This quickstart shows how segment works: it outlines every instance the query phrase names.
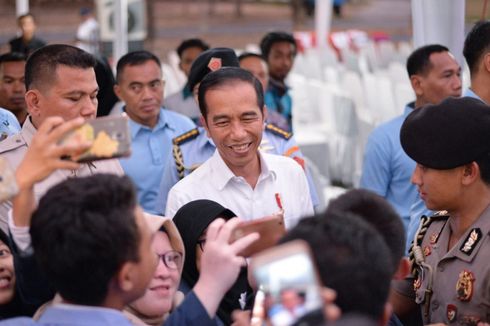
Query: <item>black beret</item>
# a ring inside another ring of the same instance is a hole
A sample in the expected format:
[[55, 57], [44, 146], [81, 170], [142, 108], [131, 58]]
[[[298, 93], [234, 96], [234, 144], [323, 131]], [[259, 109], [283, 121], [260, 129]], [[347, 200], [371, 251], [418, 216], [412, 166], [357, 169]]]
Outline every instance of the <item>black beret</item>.
[[456, 98], [451, 97], [436, 105], [428, 105], [415, 110], [407, 116], [401, 128], [400, 137], [402, 147], [408, 156], [418, 163], [433, 169], [450, 169], [467, 164], [484, 157], [484, 155], [490, 152], [490, 107], [477, 99], [468, 97]]
[[229, 66], [232, 67], [239, 67], [239, 62], [237, 57], [235, 53], [232, 49], [228, 48], [214, 48], [203, 52], [195, 59], [191, 67], [188, 79], [188, 88], [192, 91], [196, 85], [202, 81], [202, 80], [207, 74], [220, 68]]

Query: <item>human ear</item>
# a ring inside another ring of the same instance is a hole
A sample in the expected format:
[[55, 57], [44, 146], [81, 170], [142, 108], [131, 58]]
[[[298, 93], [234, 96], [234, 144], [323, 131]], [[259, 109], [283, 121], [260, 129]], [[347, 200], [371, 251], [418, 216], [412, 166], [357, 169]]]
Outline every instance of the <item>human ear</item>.
[[39, 91], [35, 90], [28, 90], [25, 95], [25, 99], [27, 107], [29, 114], [35, 117], [39, 117], [41, 112], [40, 105], [40, 95]]

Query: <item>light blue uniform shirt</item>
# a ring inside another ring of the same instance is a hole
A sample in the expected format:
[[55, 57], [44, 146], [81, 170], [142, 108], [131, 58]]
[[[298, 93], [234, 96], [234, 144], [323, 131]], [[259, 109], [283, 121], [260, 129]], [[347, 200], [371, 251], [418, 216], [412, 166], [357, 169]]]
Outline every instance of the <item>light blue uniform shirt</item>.
[[18, 133], [21, 129], [21, 127], [17, 119], [13, 113], [5, 109], [1, 108], [0, 109], [0, 141], [6, 138], [11, 135]]
[[[184, 175], [188, 175], [192, 171], [207, 160], [214, 154], [216, 147], [211, 139], [207, 137], [204, 127], [198, 127], [199, 135], [191, 140], [185, 142], [180, 145], [185, 168]], [[166, 207], [167, 195], [171, 188], [180, 180], [176, 165], [172, 158], [168, 165], [166, 165], [163, 174], [160, 185], [154, 213], [160, 214], [164, 214]], [[268, 153], [283, 155], [289, 150], [298, 146], [292, 137], [288, 139], [283, 138], [266, 129], [264, 131], [261, 146], [261, 150]], [[310, 173], [306, 173], [313, 206], [317, 206], [319, 202], [318, 196]], [[304, 158], [299, 149], [287, 156]]]
[[[409, 249], [417, 229], [420, 223], [420, 219], [422, 215], [430, 216], [434, 214], [434, 212], [426, 208], [425, 204], [418, 194], [417, 198], [410, 211], [410, 220], [407, 233], [407, 243], [406, 245], [407, 253]], [[463, 95], [465, 97], [469, 97], [478, 99], [484, 102], [478, 95], [468, 88]]]
[[413, 109], [413, 103], [406, 106], [403, 114], [387, 122], [382, 124], [374, 130], [369, 137], [367, 142], [364, 156], [360, 187], [370, 190], [387, 199], [393, 206], [401, 217], [406, 230], [408, 227], [410, 216], [409, 214], [411, 206], [415, 200], [417, 194], [417, 190], [410, 180], [415, 167], [415, 163], [404, 151], [401, 146], [400, 137], [400, 131], [402, 123], [408, 115]]
[[156, 126], [152, 129], [135, 122], [130, 119], [129, 124], [131, 132], [132, 142], [132, 153], [130, 157], [120, 159], [120, 163], [124, 171], [133, 181], [137, 188], [139, 203], [145, 211], [154, 212], [154, 210], [160, 182], [165, 166], [172, 163], [171, 159], [172, 139], [183, 133], [192, 129], [196, 126], [189, 118], [177, 113], [170, 111], [161, 109]]
[[120, 311], [113, 309], [98, 307], [93, 307], [61, 304], [48, 307], [46, 310], [36, 322], [30, 318], [24, 317], [15, 318], [2, 321], [0, 325], [5, 326], [10, 325], [14, 326], [29, 325], [64, 326], [75, 325], [84, 325], [131, 326], [132, 324]]

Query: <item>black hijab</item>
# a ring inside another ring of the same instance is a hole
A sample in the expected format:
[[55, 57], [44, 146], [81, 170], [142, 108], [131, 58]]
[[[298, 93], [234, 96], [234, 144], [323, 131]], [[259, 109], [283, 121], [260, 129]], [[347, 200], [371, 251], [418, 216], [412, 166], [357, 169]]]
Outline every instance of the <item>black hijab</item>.
[[[228, 220], [236, 216], [232, 211], [211, 200], [197, 200], [188, 203], [180, 208], [176, 213], [173, 220], [178, 229], [184, 243], [186, 257], [182, 274], [182, 278], [190, 288], [194, 287], [199, 277], [199, 273], [196, 264], [196, 249], [197, 241], [211, 222], [220, 217]], [[238, 279], [231, 288], [225, 295], [219, 306], [217, 314], [224, 324], [229, 325], [233, 322], [231, 316], [232, 311], [237, 309], [242, 310], [251, 309], [253, 302], [253, 291], [248, 283], [247, 276], [247, 267], [241, 269]], [[242, 309], [241, 303], [245, 299], [245, 305]], [[247, 294], [242, 298], [243, 293]]]

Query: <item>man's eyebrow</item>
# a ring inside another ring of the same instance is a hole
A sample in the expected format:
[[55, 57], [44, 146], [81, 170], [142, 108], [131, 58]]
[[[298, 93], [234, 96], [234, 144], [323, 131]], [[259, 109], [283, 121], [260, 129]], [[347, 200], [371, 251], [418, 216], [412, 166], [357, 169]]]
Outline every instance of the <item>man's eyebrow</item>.
[[228, 119], [229, 117], [228, 115], [222, 114], [223, 115], [218, 115], [214, 116], [212, 120], [215, 121], [223, 119]]

